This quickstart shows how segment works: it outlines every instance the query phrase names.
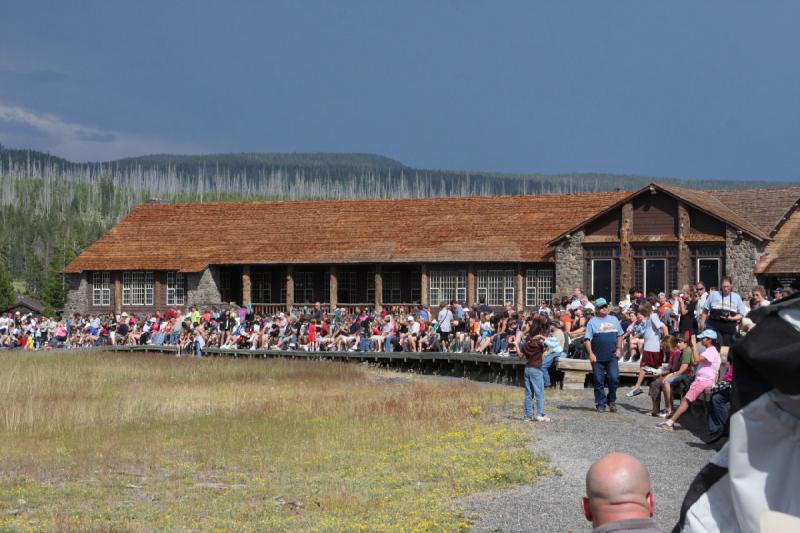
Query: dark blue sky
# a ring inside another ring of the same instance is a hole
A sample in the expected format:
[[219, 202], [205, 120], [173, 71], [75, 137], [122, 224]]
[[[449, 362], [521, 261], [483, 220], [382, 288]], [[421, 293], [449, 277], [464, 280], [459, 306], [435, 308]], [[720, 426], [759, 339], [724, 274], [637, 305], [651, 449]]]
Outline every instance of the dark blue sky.
[[320, 151], [381, 153], [418, 167], [554, 173], [592, 171], [684, 177], [751, 179], [800, 179], [800, 2], [703, 1], [671, 2], [630, 1], [472, 2], [451, 1], [223, 2], [49, 2], [0, 0], [0, 144], [41, 149], [81, 161], [158, 152]]

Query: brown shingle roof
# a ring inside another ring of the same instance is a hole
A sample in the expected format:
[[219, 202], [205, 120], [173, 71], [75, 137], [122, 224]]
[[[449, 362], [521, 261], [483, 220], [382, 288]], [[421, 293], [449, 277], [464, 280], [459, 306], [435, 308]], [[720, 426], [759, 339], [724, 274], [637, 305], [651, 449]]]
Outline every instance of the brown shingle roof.
[[590, 217], [628, 195], [624, 192], [544, 196], [469, 197], [389, 200], [219, 202], [200, 204], [144, 204], [137, 207], [123, 220], [66, 267], [64, 272], [75, 273], [87, 270], [132, 270], [136, 269], [200, 271], [210, 264], [232, 264], [418, 262], [540, 262], [553, 260], [548, 241], [574, 224], [577, 217]]
[[751, 222], [768, 234], [772, 234], [792, 208], [800, 199], [800, 187], [790, 187], [778, 189], [717, 190], [711, 193], [732, 210], [747, 218]]
[[756, 272], [762, 274], [796, 274], [800, 265], [800, 209], [795, 209], [766, 248], [765, 252], [756, 268]]

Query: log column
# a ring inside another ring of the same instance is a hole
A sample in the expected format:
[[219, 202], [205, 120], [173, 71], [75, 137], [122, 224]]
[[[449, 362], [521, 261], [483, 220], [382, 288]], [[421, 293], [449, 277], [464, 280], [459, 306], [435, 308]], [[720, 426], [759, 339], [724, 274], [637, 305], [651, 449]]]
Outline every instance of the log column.
[[689, 285], [691, 281], [691, 254], [689, 248], [688, 242], [690, 231], [690, 218], [689, 211], [684, 203], [680, 201], [678, 203], [678, 235], [677, 280], [677, 289], [681, 290], [685, 285]]
[[338, 304], [338, 280], [336, 266], [332, 264], [329, 268], [329, 275], [330, 279], [329, 284], [329, 303], [331, 311], [335, 310]]
[[524, 268], [522, 263], [518, 263], [516, 267], [515, 284], [515, 302], [514, 302], [517, 312], [523, 312], [525, 304], [524, 291], [525, 283], [524, 285], [525, 277]]
[[159, 312], [161, 311], [162, 303], [162, 277], [166, 275], [165, 273], [161, 272], [154, 272], [154, 306], [156, 311]]
[[244, 265], [242, 268], [242, 306], [245, 307], [252, 303], [252, 289], [250, 267], [249, 265]]
[[620, 291], [623, 300], [634, 284], [633, 274], [634, 270], [633, 265], [633, 250], [630, 240], [633, 230], [633, 204], [629, 202], [622, 205], [622, 217], [620, 227], [620, 258], [619, 262], [620, 268]]
[[477, 293], [476, 286], [476, 271], [474, 263], [469, 263], [467, 266], [467, 307], [472, 308], [476, 303], [476, 297]]
[[113, 273], [114, 293], [114, 304], [115, 314], [120, 314], [122, 311], [122, 295], [121, 274], [118, 270]]
[[286, 302], [287, 312], [291, 312], [291, 310], [294, 304], [294, 289], [293, 266], [291, 265], [286, 265], [286, 277], [285, 281], [286, 285]]
[[429, 298], [429, 287], [428, 270], [427, 265], [423, 263], [420, 265], [421, 277], [420, 293], [421, 305], [430, 305]]
[[374, 283], [374, 304], [376, 309], [382, 307], [383, 303], [383, 297], [382, 264], [375, 264]]

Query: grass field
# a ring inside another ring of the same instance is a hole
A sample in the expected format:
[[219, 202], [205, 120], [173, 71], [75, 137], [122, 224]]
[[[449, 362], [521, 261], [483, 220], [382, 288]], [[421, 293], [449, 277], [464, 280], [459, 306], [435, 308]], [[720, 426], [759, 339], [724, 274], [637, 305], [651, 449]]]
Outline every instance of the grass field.
[[531, 427], [499, 417], [499, 410], [521, 403], [522, 391], [392, 373], [345, 363], [272, 360], [184, 359], [161, 355], [97, 353], [32, 353], [0, 352], [0, 530], [131, 531], [216, 530], [429, 531], [466, 529], [470, 520], [459, 511], [458, 498], [474, 492], [531, 482], [548, 471], [547, 464], [528, 450]]

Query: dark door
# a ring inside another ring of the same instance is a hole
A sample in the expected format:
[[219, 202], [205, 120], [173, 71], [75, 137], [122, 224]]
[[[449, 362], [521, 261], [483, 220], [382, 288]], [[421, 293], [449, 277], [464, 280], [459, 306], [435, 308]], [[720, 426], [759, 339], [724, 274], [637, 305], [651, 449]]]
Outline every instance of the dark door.
[[705, 287], [709, 290], [713, 288], [719, 288], [720, 278], [720, 266], [719, 259], [698, 259], [698, 280], [704, 283]]
[[612, 301], [613, 283], [613, 266], [611, 260], [592, 260], [592, 294], [597, 297], [604, 297], [608, 302]]
[[667, 292], [666, 287], [666, 260], [662, 259], [645, 259], [645, 291], [647, 294], [652, 293]]

